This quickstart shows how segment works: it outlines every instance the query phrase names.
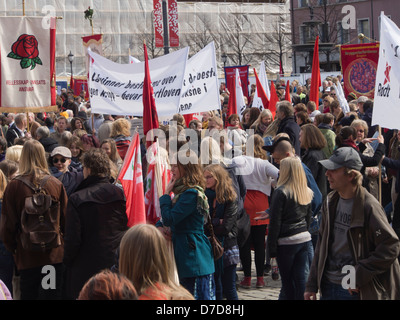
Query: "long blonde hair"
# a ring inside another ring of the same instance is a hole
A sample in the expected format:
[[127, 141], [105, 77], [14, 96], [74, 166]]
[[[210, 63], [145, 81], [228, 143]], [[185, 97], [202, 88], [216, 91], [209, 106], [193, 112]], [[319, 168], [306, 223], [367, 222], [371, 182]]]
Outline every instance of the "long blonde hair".
[[19, 175], [27, 175], [31, 176], [34, 183], [38, 183], [40, 179], [45, 175], [50, 175], [43, 145], [39, 141], [32, 139], [25, 141], [23, 146], [19, 163]]
[[237, 195], [233, 187], [233, 183], [231, 178], [225, 168], [218, 164], [212, 164], [205, 167], [203, 171], [206, 172], [206, 171], [210, 173], [216, 181], [215, 191], [216, 193], [216, 200], [220, 203], [224, 203], [230, 201], [234, 201], [237, 199]]
[[294, 201], [299, 203], [301, 205], [305, 205], [309, 204], [312, 200], [313, 196], [313, 192], [307, 185], [307, 179], [302, 165], [300, 159], [293, 157], [288, 157], [280, 160], [280, 173], [278, 182], [277, 187], [282, 186], [284, 191], [290, 196], [294, 198]]
[[150, 224], [139, 224], [130, 228], [123, 237], [120, 243], [119, 272], [132, 281], [139, 295], [143, 294], [148, 288], [153, 288], [157, 291], [161, 290], [157, 286], [162, 288], [163, 292], [169, 299], [193, 300], [193, 296], [188, 291], [178, 284], [175, 279], [174, 268], [175, 263], [172, 252], [168, 247], [167, 241], [158, 229], [154, 226]]

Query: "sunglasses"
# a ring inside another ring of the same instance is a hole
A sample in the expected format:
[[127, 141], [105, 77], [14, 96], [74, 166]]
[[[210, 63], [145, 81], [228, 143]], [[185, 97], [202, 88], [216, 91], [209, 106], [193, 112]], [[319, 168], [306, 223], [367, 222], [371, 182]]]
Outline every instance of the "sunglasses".
[[55, 164], [59, 162], [64, 163], [68, 160], [67, 159], [63, 158], [62, 159], [54, 158], [53, 161], [54, 165]]

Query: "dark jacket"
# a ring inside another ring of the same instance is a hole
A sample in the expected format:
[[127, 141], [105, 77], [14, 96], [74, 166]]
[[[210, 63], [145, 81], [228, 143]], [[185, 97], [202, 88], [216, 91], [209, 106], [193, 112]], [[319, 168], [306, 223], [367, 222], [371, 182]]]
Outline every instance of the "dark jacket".
[[108, 179], [94, 176], [90, 176], [81, 183], [73, 194], [69, 197], [66, 217], [65, 238], [65, 247], [64, 262], [67, 267], [67, 294], [68, 298], [75, 299], [85, 283], [89, 278], [103, 269], [111, 268], [114, 263], [115, 252], [119, 245], [122, 237], [127, 229], [127, 225], [126, 204], [124, 194], [122, 189], [110, 183]]
[[325, 175], [326, 170], [318, 161], [326, 159], [324, 152], [321, 150], [313, 149], [309, 149], [304, 152], [302, 157], [302, 161], [310, 170], [315, 180], [322, 195], [324, 201], [326, 197], [327, 193], [327, 179]]
[[63, 173], [59, 171], [56, 167], [50, 167], [50, 168], [52, 175], [62, 182], [65, 188], [68, 197], [71, 195], [83, 180], [83, 174], [82, 169], [78, 170], [70, 165], [67, 172]]
[[6, 137], [8, 147], [12, 146], [16, 143], [14, 143], [15, 139], [20, 137], [22, 136], [19, 130], [14, 123], [7, 131], [6, 135], [5, 139]]
[[303, 232], [308, 231], [312, 212], [311, 209], [311, 203], [307, 205], [301, 205], [296, 202], [284, 192], [283, 187], [281, 186], [274, 190], [271, 201], [270, 210], [270, 223], [268, 229], [268, 245], [270, 257], [277, 257], [278, 238], [288, 237]]
[[50, 153], [58, 146], [58, 142], [52, 138], [51, 137], [47, 137], [45, 138], [41, 138], [39, 141], [43, 146], [46, 152]]
[[290, 140], [295, 150], [295, 152], [299, 157], [300, 155], [300, 145], [299, 138], [300, 128], [298, 124], [296, 122], [293, 116], [288, 116], [281, 120], [278, 127], [277, 134], [281, 133], [285, 133], [289, 135]]
[[[231, 248], [237, 244], [237, 236], [238, 232], [237, 221], [238, 208], [235, 200], [224, 203], [218, 203], [216, 200], [216, 206], [214, 211], [213, 208], [213, 204], [216, 197], [216, 192], [210, 189], [206, 189], [205, 193], [208, 199], [214, 232], [218, 238], [223, 244], [225, 249]], [[221, 224], [221, 219], [223, 220]]]
[[[24, 199], [32, 195], [33, 191], [20, 180], [14, 179], [7, 184], [3, 199], [2, 212], [0, 220], [0, 234], [4, 244], [8, 251], [14, 253], [15, 262], [18, 270], [26, 269], [48, 265], [61, 263], [63, 259], [64, 249], [63, 245], [45, 252], [46, 253], [25, 251], [22, 246], [20, 234], [21, 226], [21, 214], [25, 203]], [[68, 199], [64, 188], [61, 182], [54, 177], [50, 177], [44, 187], [47, 193], [60, 202], [60, 229], [62, 234], [64, 231], [64, 218]]]

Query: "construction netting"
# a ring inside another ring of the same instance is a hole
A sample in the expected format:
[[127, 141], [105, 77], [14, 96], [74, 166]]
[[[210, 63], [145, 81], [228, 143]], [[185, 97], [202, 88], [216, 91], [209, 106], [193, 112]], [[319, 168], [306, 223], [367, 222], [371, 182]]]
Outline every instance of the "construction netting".
[[[150, 59], [164, 54], [164, 48], [155, 48], [153, 21], [153, 0], [31, 0], [2, 0], [0, 4], [0, 16], [44, 16], [57, 16], [56, 57], [56, 71], [58, 77], [65, 77], [70, 75], [71, 66], [67, 56], [70, 52], [74, 55], [73, 68], [73, 75], [84, 75], [86, 70], [85, 55], [82, 37], [94, 34], [103, 34], [103, 55], [109, 59], [119, 63], [128, 63], [130, 55], [143, 61], [143, 42], [146, 42]], [[178, 2], [179, 40], [179, 47], [170, 48], [170, 52], [188, 46], [190, 47], [190, 55], [194, 54], [210, 42], [215, 41], [218, 65], [221, 69], [224, 65], [221, 57], [224, 53], [227, 57], [226, 66], [249, 64], [258, 70], [261, 61], [265, 61], [267, 72], [278, 73], [281, 66], [285, 73], [290, 73], [292, 69], [291, 35], [289, 1], [285, 3], [238, 3], [222, 2], [218, 3], [198, 2]], [[83, 12], [90, 6], [93, 10], [93, 29]]]

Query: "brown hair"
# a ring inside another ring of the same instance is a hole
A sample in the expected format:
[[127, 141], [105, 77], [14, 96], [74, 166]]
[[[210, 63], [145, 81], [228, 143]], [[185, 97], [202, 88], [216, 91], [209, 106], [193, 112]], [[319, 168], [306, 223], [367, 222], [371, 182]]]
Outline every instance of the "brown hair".
[[104, 150], [97, 148], [93, 148], [84, 153], [82, 161], [83, 166], [90, 169], [90, 175], [92, 176], [109, 177], [111, 173], [110, 160], [108, 156]]
[[103, 270], [90, 278], [85, 284], [81, 290], [77, 300], [138, 300], [138, 296], [135, 288], [131, 281], [126, 277], [124, 275], [112, 272], [109, 270]]
[[315, 125], [311, 124], [306, 124], [300, 127], [302, 135], [301, 136], [301, 148], [306, 149], [315, 149], [320, 150], [324, 148], [327, 144], [326, 138], [325, 137], [322, 133]]

